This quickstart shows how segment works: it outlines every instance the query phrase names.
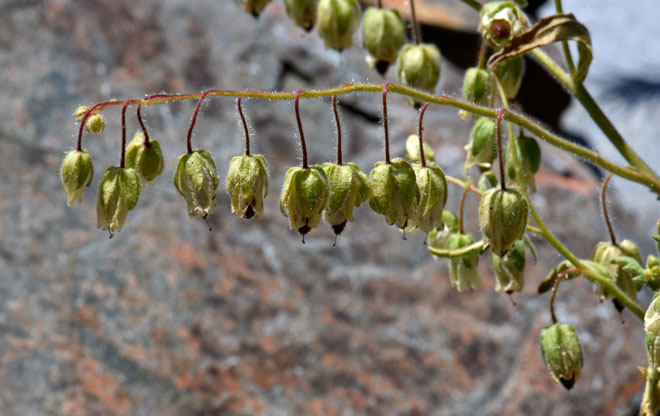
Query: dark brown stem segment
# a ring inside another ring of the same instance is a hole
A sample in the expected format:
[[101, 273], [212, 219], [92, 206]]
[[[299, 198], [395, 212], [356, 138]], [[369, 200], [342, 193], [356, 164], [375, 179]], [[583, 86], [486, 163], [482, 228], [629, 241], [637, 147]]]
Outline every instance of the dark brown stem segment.
[[413, 25], [413, 29], [414, 41], [416, 45], [420, 45], [420, 34], [418, 22], [416, 16], [414, 2], [414, 0], [409, 0], [411, 16], [412, 23]]
[[501, 189], [506, 191], [506, 184], [504, 164], [502, 146], [501, 141], [501, 124], [503, 116], [506, 111], [503, 109], [498, 112], [497, 117], [497, 141], [498, 155], [500, 171], [500, 175]]
[[609, 183], [613, 175], [610, 172], [603, 183], [601, 195], [603, 212], [608, 229], [610, 236], [611, 242], [613, 245], [617, 245], [615, 236], [611, 222], [609, 217], [608, 212], [606, 201], [606, 191]]
[[141, 115], [141, 105], [139, 104], [138, 103], [136, 112], [138, 121], [143, 132], [145, 138], [144, 141], [144, 146], [150, 146], [150, 140], [149, 135]]
[[246, 156], [250, 156], [250, 144], [249, 131], [246, 119], [243, 112], [242, 105], [242, 97], [238, 97], [237, 101], [237, 105], [244, 129], [245, 135], [245, 154]]
[[337, 96], [335, 95], [332, 100], [334, 113], [337, 127], [337, 165], [343, 165], [342, 154], [342, 134], [339, 114], [337, 104]]
[[551, 319], [555, 325], [558, 321], [556, 317], [554, 305], [558, 287], [561, 282], [565, 277], [569, 273], [578, 272], [581, 270], [577, 268], [571, 268], [561, 272], [558, 276], [553, 287], [552, 293], [550, 301], [550, 307]]
[[121, 122], [122, 128], [121, 126], [122, 136], [121, 144], [120, 161], [120, 168], [124, 169], [125, 165], [125, 158], [126, 136], [126, 113], [127, 107], [131, 104], [127, 103], [122, 107], [121, 118]]
[[301, 96], [304, 92], [303, 90], [297, 92], [295, 99], [295, 110], [296, 116], [300, 137], [302, 152], [302, 169], [308, 169], [307, 152], [304, 134], [301, 119], [299, 108], [299, 100]]
[[382, 0], [376, 0], [376, 5], [378, 8], [382, 8]]
[[384, 86], [383, 93], [383, 116], [385, 139], [385, 162], [390, 165], [391, 161], [390, 158], [389, 141], [388, 117], [387, 110], [387, 94], [388, 90], [391, 85], [390, 82]]
[[188, 154], [193, 154], [192, 145], [192, 133], [202, 104], [204, 100], [209, 92], [207, 91], [201, 95], [199, 99], [194, 113], [191, 122], [188, 132], [187, 139], [187, 150]]
[[422, 109], [420, 113], [419, 122], [419, 143], [420, 159], [422, 167], [426, 167], [426, 161], [424, 149], [423, 144], [423, 118], [426, 111], [430, 104], [431, 103], [426, 103]]

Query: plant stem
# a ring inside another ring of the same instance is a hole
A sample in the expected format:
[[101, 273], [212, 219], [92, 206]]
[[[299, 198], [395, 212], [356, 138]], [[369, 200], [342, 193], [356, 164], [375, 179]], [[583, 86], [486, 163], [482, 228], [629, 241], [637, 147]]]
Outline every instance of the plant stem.
[[419, 25], [416, 16], [414, 1], [415, 0], [407, 0], [409, 1], [411, 17], [413, 28], [414, 44], [419, 45], [420, 43], [420, 34]]
[[237, 105], [244, 129], [245, 137], [245, 154], [246, 156], [250, 156], [250, 145], [249, 130], [246, 119], [243, 112], [242, 105], [242, 97], [238, 97], [237, 101]]
[[465, 4], [471, 7], [477, 11], [480, 11], [482, 6], [481, 5], [478, 1], [474, 0], [459, 0], [461, 1]]
[[148, 132], [142, 118], [141, 113], [141, 105], [139, 104], [138, 103], [136, 113], [137, 119], [142, 130], [145, 138], [143, 143], [145, 147], [149, 147], [150, 145], [150, 140]]
[[[569, 48], [568, 41], [564, 40], [562, 43], [562, 47], [567, 66], [571, 75], [575, 74], [575, 67], [573, 59]], [[563, 14], [562, 0], [555, 0], [555, 6], [557, 14]]]
[[423, 144], [423, 118], [426, 111], [430, 104], [431, 103], [426, 103], [422, 109], [420, 113], [419, 122], [419, 135], [418, 133], [419, 141], [420, 161], [422, 167], [426, 167], [426, 159]]
[[[646, 173], [634, 168], [618, 165], [583, 147], [570, 142], [554, 134], [522, 115], [509, 111], [503, 116], [504, 120], [512, 122], [554, 146], [585, 159], [590, 162], [621, 177], [644, 185], [660, 196], [660, 178], [652, 174]], [[83, 126], [87, 116], [93, 112], [108, 107], [123, 105], [127, 103], [132, 104], [151, 105], [184, 100], [199, 99], [202, 95], [212, 97], [250, 97], [264, 99], [282, 99], [291, 100], [296, 98], [297, 93], [277, 92], [242, 91], [221, 90], [209, 90], [201, 93], [181, 94], [159, 94], [152, 98], [102, 102], [95, 105], [90, 109], [81, 123], [78, 137], [80, 149], [82, 149]], [[480, 106], [452, 97], [444, 95], [433, 95], [398, 84], [389, 84], [389, 91], [420, 101], [428, 102], [438, 105], [444, 105], [467, 111], [473, 114], [493, 118], [497, 116], [498, 110]], [[385, 87], [381, 84], [357, 84], [349, 83], [339, 87], [321, 90], [310, 90], [299, 93], [301, 98], [308, 98], [329, 97], [357, 92], [382, 92]]]
[[295, 99], [295, 111], [300, 137], [302, 152], [302, 169], [308, 169], [307, 152], [304, 134], [301, 119], [299, 108], [299, 100], [304, 91], [301, 90], [296, 94]]
[[464, 208], [465, 202], [467, 195], [470, 191], [473, 191], [473, 188], [469, 187], [470, 188], [465, 188], [465, 190], [463, 193], [460, 204], [459, 213], [459, 233], [462, 234], [464, 233]]
[[201, 94], [197, 103], [191, 122], [188, 132], [187, 137], [187, 151], [189, 155], [193, 153], [191, 141], [192, 141], [192, 134], [202, 103], [206, 97], [210, 93], [206, 92]]
[[121, 118], [121, 140], [120, 163], [120, 168], [125, 168], [125, 157], [126, 135], [126, 113], [127, 107], [131, 104], [127, 103], [122, 107]]
[[575, 268], [571, 268], [561, 272], [558, 276], [553, 286], [552, 293], [550, 301], [550, 309], [551, 317], [553, 324], [556, 324], [558, 321], [556, 317], [554, 305], [558, 288], [559, 285], [568, 273], [575, 272], [581, 272], [581, 270]]
[[653, 171], [628, 144], [582, 84], [576, 85], [570, 75], [565, 72], [556, 62], [541, 50], [537, 48], [531, 51], [532, 55], [556, 77], [576, 98], [581, 103], [592, 119], [624, 158], [628, 162], [642, 173], [646, 174], [656, 183], [653, 187], [654, 192], [659, 192], [658, 186], [660, 183], [660, 178]]
[[[498, 112], [497, 119], [496, 127], [497, 133], [497, 144], [500, 175], [501, 189], [506, 191], [506, 183], [503, 154], [502, 148], [501, 137], [501, 123], [503, 115], [506, 110], [502, 109]], [[510, 141], [512, 138], [510, 136]]]
[[376, 0], [376, 4], [377, 8], [380, 8], [378, 9], [382, 8], [382, 0]]
[[428, 248], [429, 252], [437, 256], [446, 258], [459, 257], [474, 251], [479, 251], [483, 250], [484, 246], [484, 240], [480, 240], [472, 244], [458, 249], [453, 250], [441, 249], [430, 247]]
[[334, 114], [337, 127], [337, 164], [341, 166], [343, 162], [342, 157], [342, 136], [340, 119], [337, 106], [337, 95], [334, 95], [332, 101]]
[[609, 217], [608, 212], [606, 201], [606, 193], [607, 187], [613, 175], [610, 173], [606, 178], [603, 184], [601, 192], [601, 196], [603, 212], [608, 229], [610, 236], [612, 244], [616, 246], [617, 244], [615, 236], [611, 222]]
[[391, 85], [389, 83], [384, 86], [382, 95], [383, 107], [383, 120], [384, 124], [385, 144], [385, 161], [388, 165], [392, 162], [390, 160], [389, 139], [388, 123], [387, 106], [387, 93]]

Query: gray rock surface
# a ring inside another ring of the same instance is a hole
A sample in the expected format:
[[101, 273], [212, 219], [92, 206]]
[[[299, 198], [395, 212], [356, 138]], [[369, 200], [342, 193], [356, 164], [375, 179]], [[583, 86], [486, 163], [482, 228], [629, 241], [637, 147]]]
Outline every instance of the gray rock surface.
[[[177, 156], [185, 151], [185, 136], [195, 103], [185, 102], [143, 108], [152, 136], [161, 142], [166, 159], [165, 173], [143, 191], [123, 230], [110, 240], [96, 226], [96, 189], [102, 170], [118, 163], [120, 132], [118, 107], [106, 110], [107, 126], [105, 133], [85, 136], [85, 146], [93, 156], [97, 173], [81, 204], [68, 208], [58, 173], [63, 154], [74, 146], [77, 127], [70, 115], [77, 106], [117, 98], [135, 98], [154, 93], [199, 91], [205, 88], [275, 90], [330, 87], [349, 81], [384, 81], [366, 67], [362, 50], [353, 47], [342, 55], [324, 49], [319, 38], [293, 27], [277, 1], [256, 21], [231, 1], [119, 0], [0, 0], [0, 175], [0, 407], [2, 415], [233, 415], [254, 414], [385, 415], [526, 414], [551, 415], [630, 414], [640, 401], [644, 381], [635, 367], [646, 364], [642, 324], [626, 310], [620, 318], [610, 304], [599, 304], [590, 284], [580, 279], [561, 285], [556, 313], [577, 328], [586, 355], [583, 377], [569, 395], [553, 381], [541, 362], [538, 344], [539, 329], [549, 324], [548, 295], [536, 296], [536, 286], [560, 259], [546, 243], [536, 239], [539, 261], [528, 266], [526, 291], [511, 299], [496, 292], [486, 256], [480, 266], [485, 289], [458, 295], [449, 285], [446, 263], [433, 260], [419, 236], [403, 236], [363, 206], [333, 249], [333, 234], [327, 225], [311, 231], [304, 246], [278, 210], [278, 196], [285, 170], [300, 160], [292, 101], [245, 100], [255, 148], [269, 159], [272, 184], [263, 219], [241, 221], [230, 214], [229, 199], [220, 189], [217, 214], [210, 217], [211, 233], [204, 222], [188, 218], [184, 202], [170, 183]], [[607, 237], [598, 202], [598, 181], [578, 162], [543, 145], [545, 161], [538, 178], [537, 204], [558, 237], [583, 258], [590, 256], [594, 243]], [[382, 126], [374, 121], [381, 113], [379, 96], [362, 94], [340, 99], [361, 111], [342, 110], [346, 157], [367, 170], [382, 157]], [[224, 177], [231, 157], [242, 152], [243, 138], [233, 98], [214, 98], [205, 103], [195, 131], [194, 144], [211, 151]], [[425, 135], [449, 175], [460, 176], [469, 123], [460, 121], [453, 109], [434, 108], [427, 113]], [[301, 110], [313, 163], [332, 159], [335, 149], [335, 128], [328, 100], [304, 100]], [[399, 97], [390, 97], [392, 154], [403, 156], [405, 137], [416, 129], [416, 112]], [[649, 214], [635, 216], [613, 201], [619, 227], [644, 241]], [[439, 89], [457, 95], [462, 75], [446, 64]], [[468, 198], [468, 229], [478, 231], [476, 198]], [[457, 210], [461, 191], [452, 185], [448, 207]], [[138, 127], [129, 111], [129, 133]], [[395, 81], [393, 69], [385, 80]]]

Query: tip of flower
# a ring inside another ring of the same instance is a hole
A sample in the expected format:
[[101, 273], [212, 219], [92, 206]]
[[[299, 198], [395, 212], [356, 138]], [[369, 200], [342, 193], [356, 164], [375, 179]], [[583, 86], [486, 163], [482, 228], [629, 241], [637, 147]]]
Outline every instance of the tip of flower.
[[305, 234], [312, 230], [311, 229], [307, 224], [303, 226], [299, 228], [298, 227], [298, 231], [303, 237], [303, 244], [304, 242], [304, 238]]
[[559, 380], [562, 385], [568, 390], [570, 390], [574, 385], [576, 380], [575, 379], [575, 378], [570, 379], [566, 379], [560, 378]]
[[386, 61], [380, 60], [376, 62], [375, 67], [378, 72], [382, 76], [384, 76], [388, 69], [390, 65], [390, 63]]
[[248, 205], [248, 206], [244, 215], [242, 217], [248, 219], [253, 217], [255, 214], [255, 212], [251, 205]]
[[332, 228], [336, 236], [342, 233], [345, 228], [347, 221], [345, 221], [339, 224], [333, 225], [332, 224]]

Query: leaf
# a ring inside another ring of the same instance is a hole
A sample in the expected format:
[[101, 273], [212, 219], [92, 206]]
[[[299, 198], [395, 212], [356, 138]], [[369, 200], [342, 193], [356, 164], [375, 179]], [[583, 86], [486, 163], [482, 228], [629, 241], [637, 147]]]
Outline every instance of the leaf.
[[573, 75], [573, 78], [576, 83], [582, 82], [586, 76], [592, 58], [591, 41], [589, 33], [587, 28], [575, 19], [572, 14], [557, 14], [542, 18], [531, 28], [527, 31], [513, 38], [509, 44], [490, 57], [488, 61], [488, 66], [491, 67], [503, 60], [521, 55], [535, 48], [560, 41], [575, 40], [578, 44], [579, 59], [576, 71]]

